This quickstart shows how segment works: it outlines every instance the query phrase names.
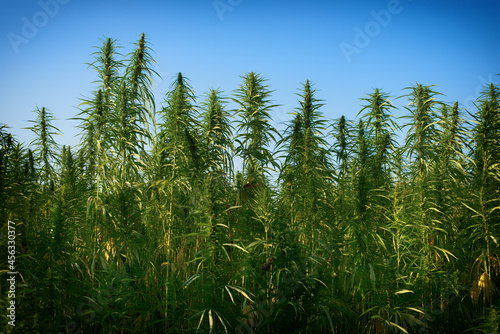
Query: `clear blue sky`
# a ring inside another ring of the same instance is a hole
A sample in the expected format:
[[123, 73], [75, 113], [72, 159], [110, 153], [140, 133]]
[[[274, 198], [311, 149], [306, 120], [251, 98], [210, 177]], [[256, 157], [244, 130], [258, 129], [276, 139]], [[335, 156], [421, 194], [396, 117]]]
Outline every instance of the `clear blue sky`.
[[[30, 125], [26, 121], [35, 117], [32, 111], [36, 106], [49, 108], [59, 120], [54, 123], [65, 135], [56, 139], [61, 144], [77, 145], [77, 122], [68, 119], [75, 116], [81, 97], [90, 97], [96, 74], [84, 64], [92, 61], [93, 46], [101, 46], [100, 38], [109, 37], [117, 39], [125, 55], [144, 31], [151, 44], [162, 79], [156, 79], [155, 96], [159, 106], [177, 72], [181, 72], [190, 79], [198, 97], [211, 88], [219, 88], [229, 95], [241, 82], [240, 76], [251, 71], [258, 72], [268, 79], [276, 103], [282, 105], [272, 114], [277, 127], [284, 128], [279, 123], [290, 119], [289, 113], [297, 106], [297, 91], [307, 78], [314, 83], [318, 98], [326, 100], [322, 112], [327, 119], [336, 119], [343, 114], [352, 120], [360, 109], [360, 99], [377, 87], [394, 97], [404, 94], [403, 88], [417, 82], [427, 85], [436, 84], [436, 89], [445, 95], [442, 99], [449, 102], [458, 101], [465, 107], [471, 108], [470, 99], [476, 96], [485, 82], [500, 83], [500, 61], [500, 2], [496, 0], [443, 1], [439, 0], [362, 1], [234, 0], [137, 1], [125, 0], [0, 0], [0, 123], [6, 123], [19, 140], [29, 142], [32, 138], [31, 131], [21, 129]], [[400, 99], [393, 102], [399, 107], [395, 116], [405, 115], [403, 106], [408, 102]]]

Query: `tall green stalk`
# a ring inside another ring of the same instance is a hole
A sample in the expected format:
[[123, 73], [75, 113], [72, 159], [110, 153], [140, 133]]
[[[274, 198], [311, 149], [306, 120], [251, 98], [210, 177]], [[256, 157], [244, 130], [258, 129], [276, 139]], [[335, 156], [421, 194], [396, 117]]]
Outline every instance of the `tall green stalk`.
[[211, 172], [219, 172], [226, 177], [231, 177], [232, 165], [232, 151], [234, 150], [232, 142], [232, 128], [230, 122], [230, 115], [225, 107], [227, 102], [221, 95], [221, 91], [211, 89], [207, 94], [206, 101], [202, 103], [202, 111], [203, 123], [202, 139], [204, 147], [204, 163]]
[[369, 131], [368, 135], [373, 141], [373, 145], [375, 150], [374, 155], [374, 160], [372, 164], [375, 182], [373, 187], [376, 189], [390, 181], [389, 168], [391, 153], [395, 145], [394, 133], [399, 129], [397, 124], [391, 118], [390, 111], [395, 108], [390, 100], [388, 95], [376, 88], [368, 97], [362, 100], [368, 103], [361, 109], [360, 113], [365, 112], [362, 117], [365, 119], [365, 126]]
[[500, 231], [500, 189], [500, 87], [491, 84], [483, 92], [478, 102], [478, 111], [474, 116], [476, 124], [473, 133], [474, 138], [473, 175], [472, 182], [475, 193], [475, 199], [469, 208], [474, 212], [473, 221], [470, 227], [471, 235], [470, 241], [476, 246], [475, 260], [472, 271], [473, 275], [473, 282], [472, 297], [475, 302], [481, 301], [480, 305], [483, 312], [486, 306], [498, 300], [499, 296], [497, 287], [500, 277], [500, 260], [498, 231]]
[[270, 112], [276, 105], [271, 104], [270, 97], [272, 92], [266, 84], [266, 79], [260, 75], [253, 72], [251, 72], [242, 77], [244, 81], [235, 92], [232, 100], [236, 103], [238, 108], [235, 113], [238, 117], [236, 130], [238, 134], [235, 140], [236, 144], [236, 154], [240, 156], [243, 160], [243, 169], [247, 183], [256, 183], [263, 182], [265, 173], [263, 169], [269, 166], [277, 167], [270, 149], [270, 145], [276, 141], [275, 136], [278, 134], [275, 128], [270, 124], [271, 118]]
[[35, 148], [37, 155], [36, 159], [40, 162], [41, 181], [44, 192], [47, 193], [52, 186], [53, 189], [53, 185], [55, 174], [54, 164], [59, 160], [57, 155], [59, 148], [59, 146], [53, 138], [54, 135], [60, 135], [59, 131], [52, 123], [55, 119], [52, 113], [51, 113], [44, 107], [33, 110], [37, 115], [37, 119], [29, 121], [35, 124], [27, 129], [29, 129], [35, 133], [35, 139], [30, 144]]
[[315, 92], [308, 80], [304, 84], [299, 94], [299, 105], [296, 109], [296, 116], [285, 132], [285, 136], [279, 144], [284, 147], [286, 153], [281, 175], [280, 181], [289, 194], [290, 200], [295, 205], [293, 221], [297, 223], [296, 227], [307, 235], [308, 243], [312, 246], [313, 240], [317, 238], [317, 232], [320, 228], [314, 222], [330, 218], [324, 215], [326, 209], [324, 205], [329, 186], [327, 177], [329, 168], [327, 161], [326, 143], [323, 134], [325, 121], [319, 111], [323, 104], [315, 96]]
[[442, 256], [449, 260], [451, 255], [446, 249], [438, 248], [436, 242], [442, 228], [442, 222], [437, 219], [435, 214], [437, 210], [433, 190], [434, 181], [432, 172], [436, 161], [439, 136], [437, 125], [439, 121], [435, 110], [443, 104], [435, 98], [440, 94], [433, 90], [431, 86], [424, 86], [419, 83], [408, 88], [411, 92], [406, 96], [409, 100], [409, 104], [405, 107], [411, 114], [407, 116], [411, 121], [403, 127], [409, 127], [407, 134], [404, 148], [407, 157], [411, 162], [410, 168], [411, 174], [413, 207], [412, 214], [415, 223], [412, 227], [413, 236], [417, 238], [411, 241], [415, 254], [419, 254], [418, 265], [413, 270], [418, 273], [418, 283], [421, 288], [420, 293], [427, 290], [425, 299], [430, 298], [442, 288], [444, 282], [441, 282], [437, 279], [432, 279], [435, 275], [439, 275], [437, 270], [438, 264], [435, 260]]

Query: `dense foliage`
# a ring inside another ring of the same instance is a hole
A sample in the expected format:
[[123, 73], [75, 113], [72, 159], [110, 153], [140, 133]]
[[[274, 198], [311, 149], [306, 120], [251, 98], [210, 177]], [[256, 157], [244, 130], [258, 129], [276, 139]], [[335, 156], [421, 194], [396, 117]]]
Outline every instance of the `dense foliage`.
[[[241, 85], [227, 98], [220, 90], [209, 90], [200, 102], [188, 81], [180, 72], [158, 109], [151, 89], [156, 75], [147, 39], [142, 35], [133, 52], [121, 57], [114, 39], [105, 39], [91, 66], [97, 73], [96, 90], [83, 102], [76, 118], [80, 120], [81, 142], [77, 148], [57, 145], [54, 118], [47, 108], [36, 108], [31, 128], [36, 139], [28, 145], [17, 142], [4, 125], [0, 131], [0, 208], [2, 244], [6, 244], [7, 220], [16, 222], [17, 261], [16, 328], [18, 333], [198, 333], [460, 333], [469, 330], [496, 334], [500, 319], [500, 86], [488, 85], [470, 115], [456, 103], [444, 103], [433, 87], [417, 83], [405, 89], [406, 117], [400, 121], [390, 115], [395, 108], [388, 95], [378, 89], [364, 97], [356, 123], [343, 117], [330, 121], [321, 116], [325, 106], [308, 80], [300, 86], [296, 110], [286, 130], [281, 134], [272, 126], [272, 93], [264, 76], [252, 72], [243, 76]], [[7, 308], [6, 279], [2, 279], [1, 309]], [[398, 140], [397, 135], [406, 129], [406, 139]], [[1, 256], [3, 271], [7, 257]], [[2, 328], [8, 320], [2, 315]]]

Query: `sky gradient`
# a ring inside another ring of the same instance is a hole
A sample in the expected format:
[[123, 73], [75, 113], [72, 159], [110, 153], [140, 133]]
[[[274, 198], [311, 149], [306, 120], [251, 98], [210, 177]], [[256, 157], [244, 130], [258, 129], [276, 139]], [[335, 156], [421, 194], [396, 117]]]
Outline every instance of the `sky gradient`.
[[58, 120], [53, 123], [64, 133], [56, 142], [73, 146], [78, 143], [76, 121], [68, 120], [76, 115], [82, 98], [91, 96], [98, 76], [85, 64], [93, 61], [92, 53], [105, 37], [117, 38], [122, 54], [126, 55], [144, 32], [149, 40], [161, 79], [156, 77], [154, 91], [158, 110], [171, 83], [179, 72], [189, 79], [200, 100], [209, 88], [220, 88], [227, 97], [242, 83], [241, 76], [251, 71], [261, 73], [268, 81], [274, 102], [280, 105], [272, 114], [274, 125], [280, 130], [298, 105], [296, 93], [308, 78], [317, 90], [316, 96], [326, 104], [321, 110], [327, 120], [337, 119], [342, 115], [353, 120], [361, 108], [360, 99], [377, 87], [389, 94], [398, 108], [394, 113], [395, 117], [405, 115], [406, 99], [393, 99], [407, 93], [402, 89], [416, 82], [426, 85], [438, 85], [434, 88], [445, 95], [440, 98], [446, 102], [458, 101], [463, 108], [473, 112], [472, 102], [487, 82], [500, 83], [500, 61], [500, 2], [496, 0], [447, 1], [443, 0], [358, 1], [236, 0], [137, 1], [125, 0], [44, 0], [38, 1], [0, 0], [0, 123], [8, 124], [12, 133], [23, 143], [33, 139], [27, 120], [36, 118], [32, 111], [37, 107], [47, 107]]

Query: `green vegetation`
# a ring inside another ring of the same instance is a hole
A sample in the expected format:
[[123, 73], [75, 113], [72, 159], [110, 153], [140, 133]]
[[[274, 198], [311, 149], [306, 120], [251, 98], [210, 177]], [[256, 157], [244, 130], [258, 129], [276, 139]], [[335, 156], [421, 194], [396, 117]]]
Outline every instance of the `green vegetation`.
[[[281, 135], [272, 125], [272, 92], [262, 74], [246, 73], [232, 95], [210, 89], [199, 102], [188, 80], [180, 72], [157, 110], [151, 88], [156, 75], [147, 41], [143, 34], [132, 52], [120, 59], [115, 40], [105, 39], [91, 66], [97, 73], [96, 91], [84, 101], [76, 118], [80, 121], [81, 141], [77, 148], [57, 145], [52, 115], [46, 107], [36, 108], [32, 127], [36, 139], [28, 145], [19, 143], [3, 125], [0, 130], [0, 206], [2, 245], [6, 244], [7, 220], [16, 222], [17, 263], [16, 332], [23, 333], [431, 333], [497, 332], [500, 315], [500, 86], [486, 86], [469, 121], [463, 120], [466, 113], [457, 103], [446, 104], [432, 87], [417, 83], [406, 89], [407, 114], [400, 129], [390, 112], [395, 109], [389, 95], [377, 89], [363, 98], [356, 124], [342, 116], [331, 122], [323, 117], [325, 106], [308, 80], [300, 86], [294, 117]], [[1, 308], [7, 308], [7, 281], [2, 279]], [[397, 135], [406, 128], [406, 139], [398, 145]], [[6, 275], [6, 256], [1, 257], [1, 274]], [[8, 320], [2, 315], [2, 329]]]

